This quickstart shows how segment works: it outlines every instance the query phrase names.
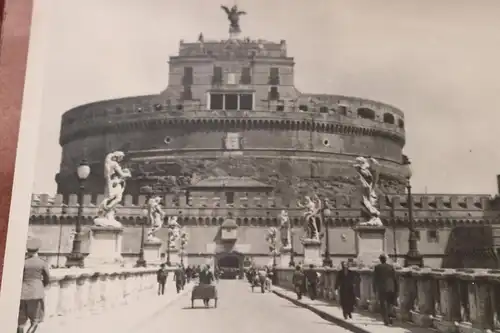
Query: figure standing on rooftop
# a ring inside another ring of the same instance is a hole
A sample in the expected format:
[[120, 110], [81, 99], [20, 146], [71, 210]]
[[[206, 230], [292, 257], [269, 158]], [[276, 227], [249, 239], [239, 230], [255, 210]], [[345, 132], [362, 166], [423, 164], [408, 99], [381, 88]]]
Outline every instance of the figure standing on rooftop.
[[226, 12], [228, 19], [230, 22], [230, 26], [229, 31], [230, 35], [235, 35], [240, 33], [241, 31], [239, 24], [239, 17], [242, 15], [246, 15], [246, 11], [239, 11], [237, 5], [235, 5], [230, 9], [225, 6], [221, 6], [222, 9]]

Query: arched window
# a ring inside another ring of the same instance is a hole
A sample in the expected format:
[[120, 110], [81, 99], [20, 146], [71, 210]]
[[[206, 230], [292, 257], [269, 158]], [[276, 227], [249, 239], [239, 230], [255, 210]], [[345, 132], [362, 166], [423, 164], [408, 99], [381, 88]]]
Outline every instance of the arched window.
[[404, 120], [400, 119], [398, 121], [398, 125], [400, 128], [404, 128], [405, 124], [404, 125]]
[[395, 123], [395, 119], [393, 115], [390, 113], [386, 113], [383, 115], [383, 119], [384, 123], [393, 124]]
[[340, 114], [345, 116], [346, 115], [347, 115], [348, 108], [346, 107], [348, 106], [340, 105], [339, 108], [339, 112]]
[[359, 108], [357, 111], [358, 116], [365, 119], [369, 119], [374, 120], [375, 118], [375, 112], [372, 110], [368, 108]]

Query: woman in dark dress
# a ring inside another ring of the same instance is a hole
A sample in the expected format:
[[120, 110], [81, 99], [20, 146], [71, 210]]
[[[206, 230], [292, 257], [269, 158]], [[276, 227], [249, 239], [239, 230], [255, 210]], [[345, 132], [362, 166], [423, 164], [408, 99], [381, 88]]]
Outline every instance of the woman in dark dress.
[[341, 267], [342, 267], [337, 276], [335, 287], [335, 290], [339, 290], [338, 294], [340, 297], [340, 304], [342, 308], [344, 317], [345, 319], [352, 318], [352, 312], [353, 312], [356, 300], [355, 294], [356, 274], [349, 269], [345, 262], [341, 262]]

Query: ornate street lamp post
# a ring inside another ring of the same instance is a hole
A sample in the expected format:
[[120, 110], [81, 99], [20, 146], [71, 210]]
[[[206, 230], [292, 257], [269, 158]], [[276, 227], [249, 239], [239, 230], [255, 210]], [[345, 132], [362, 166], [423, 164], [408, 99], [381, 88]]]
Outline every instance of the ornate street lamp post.
[[136, 262], [136, 267], [146, 267], [147, 263], [144, 256], [145, 236], [145, 229], [146, 223], [152, 223], [152, 221], [150, 221], [149, 202], [153, 195], [153, 189], [149, 186], [145, 186], [141, 188], [141, 190], [146, 196], [145, 209], [144, 213], [146, 217], [141, 224], [141, 240], [140, 244], [139, 257], [137, 261]]
[[136, 262], [136, 267], [146, 267], [147, 265], [147, 263], [144, 257], [145, 234], [145, 225], [147, 221], [147, 219], [146, 219], [142, 222], [141, 227], [141, 241], [140, 246], [139, 257], [137, 261]]
[[181, 266], [184, 266], [184, 260], [183, 262], [185, 248], [187, 244], [188, 240], [188, 234], [185, 228], [183, 228], [181, 229], [180, 238], [180, 260]]
[[330, 257], [329, 246], [329, 231], [328, 222], [330, 221], [326, 220], [331, 216], [331, 211], [328, 205], [328, 204], [327, 200], [323, 200], [323, 208], [321, 212], [322, 216], [322, 220], [325, 227], [325, 250], [323, 264], [324, 267], [333, 267], [333, 263]]
[[171, 240], [172, 232], [173, 232], [169, 227], [167, 230], [167, 250], [166, 254], [167, 254], [166, 260], [166, 264], [167, 266], [171, 266], [170, 255]]
[[407, 201], [408, 209], [409, 231], [409, 241], [408, 239], [409, 248], [405, 260], [405, 267], [415, 266], [422, 267], [423, 265], [423, 259], [422, 255], [418, 251], [416, 230], [415, 229], [413, 215], [413, 203], [411, 189], [411, 180], [410, 182], [412, 176], [411, 163], [409, 159], [406, 155], [403, 155], [403, 164], [406, 168], [407, 174]]
[[295, 252], [294, 247], [294, 235], [293, 226], [294, 225], [290, 224], [290, 245], [291, 249], [290, 256], [289, 267], [295, 267], [294, 256]]
[[84, 264], [84, 256], [81, 252], [82, 234], [81, 227], [81, 223], [83, 211], [83, 199], [85, 186], [85, 182], [89, 175], [91, 171], [90, 167], [85, 159], [81, 161], [81, 162], [76, 171], [76, 174], [79, 182], [78, 205], [78, 212], [75, 229], [75, 233], [73, 241], [72, 251], [67, 258], [66, 263], [66, 267], [78, 267], [83, 268]]

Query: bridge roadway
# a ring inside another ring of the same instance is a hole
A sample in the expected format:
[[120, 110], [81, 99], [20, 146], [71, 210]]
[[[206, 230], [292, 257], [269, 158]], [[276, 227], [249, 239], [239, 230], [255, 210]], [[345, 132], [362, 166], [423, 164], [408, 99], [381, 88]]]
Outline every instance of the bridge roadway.
[[[275, 332], [302, 333], [344, 333], [351, 332], [324, 320], [309, 310], [299, 307], [288, 301], [269, 292], [262, 294], [257, 288], [253, 294], [247, 281], [235, 280], [222, 280], [217, 284], [219, 296], [218, 308], [213, 308], [213, 299], [210, 308], [205, 308], [202, 300], [195, 301], [195, 307], [191, 309], [190, 291], [188, 290], [171, 302], [160, 304], [151, 299], [159, 296], [150, 296], [146, 299], [139, 301], [143, 304], [127, 305], [123, 306], [119, 315], [108, 314], [104, 313], [98, 315], [85, 318], [86, 323], [79, 324], [74, 322], [64, 327], [46, 327], [40, 331], [55, 333], [63, 332], [96, 333], [101, 331], [127, 333], [144, 333], [169, 331], [174, 332], [234, 333]], [[87, 321], [95, 321], [92, 325]]]
[[288, 301], [268, 292], [262, 294], [257, 288], [253, 294], [247, 281], [229, 280], [221, 280], [218, 285], [219, 300], [217, 308], [213, 308], [213, 300], [209, 309], [205, 308], [201, 300], [195, 301], [195, 307], [191, 308], [190, 292], [184, 295], [134, 329], [129, 333], [141, 333], [158, 332], [166, 327], [181, 332], [196, 332], [200, 330], [209, 333], [213, 332], [221, 333], [230, 332], [245, 333], [266, 332], [313, 333], [336, 332], [340, 333], [350, 332], [342, 328], [336, 326], [332, 332], [332, 325], [308, 310], [296, 306]]

